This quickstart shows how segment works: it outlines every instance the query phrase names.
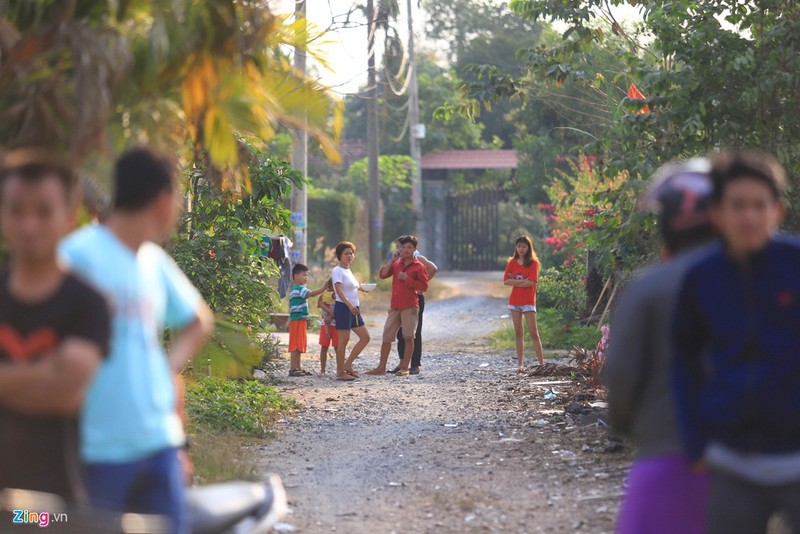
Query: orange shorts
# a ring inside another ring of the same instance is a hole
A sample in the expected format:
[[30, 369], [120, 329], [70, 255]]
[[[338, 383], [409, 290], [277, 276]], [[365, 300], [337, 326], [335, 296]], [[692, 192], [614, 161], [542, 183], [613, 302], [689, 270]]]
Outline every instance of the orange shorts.
[[307, 319], [302, 319], [300, 320], [292, 320], [289, 324], [289, 351], [291, 352], [298, 351], [304, 354], [307, 350]]
[[326, 332], [325, 324], [323, 323], [320, 328], [319, 343], [322, 347], [332, 347], [335, 349], [338, 345], [338, 333], [336, 329], [335, 325], [328, 325], [328, 329], [330, 333], [330, 337]]

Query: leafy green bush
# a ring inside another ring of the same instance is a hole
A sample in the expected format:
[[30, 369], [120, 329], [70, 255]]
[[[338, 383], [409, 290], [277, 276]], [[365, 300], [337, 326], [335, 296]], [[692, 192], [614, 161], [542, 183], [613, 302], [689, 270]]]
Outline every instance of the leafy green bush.
[[173, 255], [177, 263], [198, 289], [214, 312], [247, 327], [261, 327], [268, 318], [270, 312], [278, 303], [277, 286], [278, 270], [274, 262], [260, 259], [257, 255], [258, 249], [257, 234], [247, 229], [237, 228], [221, 218], [213, 232], [197, 231], [191, 239], [183, 240], [174, 246]]
[[[543, 309], [537, 313], [537, 323], [543, 347], [549, 349], [569, 349], [576, 347], [591, 349], [596, 346], [601, 334], [595, 327], [587, 326], [575, 320], [566, 320], [561, 312], [555, 309]], [[488, 336], [494, 348], [499, 349], [513, 349], [515, 345], [515, 335], [513, 326], [509, 318], [509, 324]], [[529, 338], [526, 330], [525, 345], [531, 350]]]
[[[537, 286], [537, 305], [540, 311], [558, 310], [565, 320], [571, 320], [580, 315], [585, 308], [585, 264], [581, 262], [576, 262], [568, 266], [549, 267], [541, 272]], [[539, 318], [543, 317], [540, 312]]]
[[186, 383], [186, 406], [190, 429], [210, 429], [221, 432], [234, 432], [240, 435], [255, 437], [265, 437], [277, 415], [281, 412], [297, 408], [297, 403], [293, 400], [281, 396], [275, 388], [254, 380], [232, 380], [223, 378], [199, 376]]
[[197, 167], [189, 173], [192, 204], [192, 209], [188, 211], [172, 251], [175, 260], [201, 293], [214, 312], [250, 330], [253, 337], [259, 332], [278, 302], [277, 287], [278, 268], [273, 261], [259, 258], [259, 249], [262, 236], [274, 233], [287, 233], [290, 229], [289, 211], [282, 203], [288, 196], [292, 184], [302, 185], [302, 177], [285, 162], [277, 162], [257, 153], [250, 165], [251, 190], [246, 196], [238, 197], [221, 195], [208, 180], [204, 169]]

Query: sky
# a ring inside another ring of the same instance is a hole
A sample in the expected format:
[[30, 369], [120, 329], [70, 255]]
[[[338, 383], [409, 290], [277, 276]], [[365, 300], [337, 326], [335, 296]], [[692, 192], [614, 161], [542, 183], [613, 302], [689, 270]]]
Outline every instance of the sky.
[[[366, 20], [361, 11], [354, 8], [360, 4], [365, 4], [365, 0], [307, 0], [307, 17], [311, 23], [321, 29], [329, 29], [320, 46], [332, 70], [327, 70], [318, 65], [312, 66], [312, 60], [308, 60], [321, 82], [340, 95], [355, 93], [362, 86], [366, 84], [367, 72], [367, 35]], [[417, 0], [412, 0], [416, 42], [420, 42], [424, 35], [424, 16], [417, 6]], [[294, 0], [273, 0], [268, 3], [275, 13], [290, 13], [294, 11]], [[401, 0], [401, 12], [396, 24], [402, 39], [407, 39], [407, 2]], [[377, 40], [381, 41], [383, 36], [379, 35]]]
[[[366, 85], [367, 71], [367, 35], [366, 20], [362, 12], [355, 7], [361, 4], [366, 4], [365, 0], [307, 0], [307, 17], [311, 23], [327, 32], [320, 44], [319, 49], [323, 51], [331, 70], [325, 69], [309, 59], [309, 68], [322, 83], [341, 96], [357, 93], [360, 87]], [[425, 25], [426, 15], [419, 5], [419, 0], [412, 0], [415, 42], [418, 48], [434, 49], [435, 45], [431, 42], [425, 40]], [[395, 24], [403, 41], [407, 40], [407, 29], [408, 21], [407, 0], [400, 0], [400, 14]], [[637, 8], [624, 4], [613, 8], [617, 19], [621, 21], [631, 21], [639, 18]], [[294, 0], [269, 0], [269, 6], [275, 13], [284, 14], [294, 12], [295, 6]], [[376, 41], [381, 42], [383, 37], [379, 35]], [[507, 0], [495, 0], [499, 3]]]

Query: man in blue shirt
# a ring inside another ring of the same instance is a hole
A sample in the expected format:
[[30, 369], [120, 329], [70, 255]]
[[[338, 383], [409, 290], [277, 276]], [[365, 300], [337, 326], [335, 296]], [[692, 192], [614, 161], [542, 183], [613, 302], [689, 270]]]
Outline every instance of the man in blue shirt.
[[685, 456], [676, 421], [670, 376], [672, 357], [669, 344], [670, 326], [675, 297], [686, 271], [693, 263], [698, 251], [715, 238], [708, 212], [711, 199], [710, 161], [705, 158], [693, 158], [687, 161], [667, 163], [658, 170], [640, 205], [658, 211], [658, 225], [664, 244], [660, 262], [648, 268], [628, 286], [618, 304], [610, 325], [612, 333], [601, 377], [608, 390], [609, 422], [615, 432], [631, 437], [636, 449], [636, 456], [626, 480], [627, 485], [616, 529], [617, 534], [705, 534], [708, 475], [694, 469]]
[[800, 327], [800, 242], [775, 236], [784, 213], [785, 172], [773, 156], [751, 152], [731, 152], [717, 155], [712, 162], [712, 220], [722, 236], [722, 242], [709, 248], [687, 272], [677, 299], [672, 330], [674, 394], [678, 421], [687, 452], [698, 468], [709, 467], [711, 480], [708, 514], [710, 533], [764, 533], [771, 514], [783, 510], [795, 533], [800, 530]]
[[[187, 523], [184, 510], [183, 473], [180, 457], [185, 438], [177, 407], [176, 378], [183, 367], [203, 346], [213, 326], [212, 314], [197, 291], [165, 251], [155, 243], [168, 238], [178, 220], [179, 194], [174, 182], [174, 165], [167, 159], [147, 149], [133, 149], [122, 155], [116, 163], [114, 208], [105, 224], [84, 228], [69, 236], [61, 245], [61, 255], [75, 273], [85, 278], [107, 298], [112, 308], [112, 333], [111, 352], [91, 383], [81, 415], [81, 456], [86, 465], [86, 480], [90, 499], [94, 505], [112, 509], [164, 515], [172, 519], [172, 532], [184, 532]], [[173, 332], [170, 352], [164, 352], [161, 338], [165, 327]]]

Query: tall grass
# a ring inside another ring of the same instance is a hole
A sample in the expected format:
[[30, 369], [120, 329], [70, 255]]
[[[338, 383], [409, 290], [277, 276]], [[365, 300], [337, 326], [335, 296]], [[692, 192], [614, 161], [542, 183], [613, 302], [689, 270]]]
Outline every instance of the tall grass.
[[186, 383], [186, 407], [191, 445], [190, 454], [195, 467], [195, 480], [204, 484], [236, 479], [252, 480], [258, 477], [255, 459], [247, 449], [269, 436], [275, 421], [281, 413], [298, 408], [296, 401], [283, 397], [275, 388], [253, 380], [239, 380], [202, 376], [197, 376]]

